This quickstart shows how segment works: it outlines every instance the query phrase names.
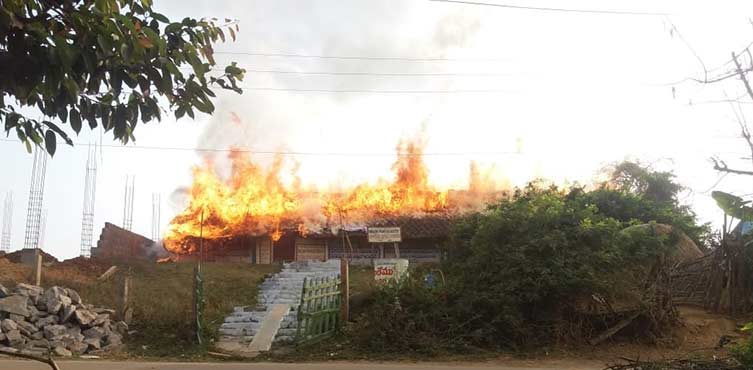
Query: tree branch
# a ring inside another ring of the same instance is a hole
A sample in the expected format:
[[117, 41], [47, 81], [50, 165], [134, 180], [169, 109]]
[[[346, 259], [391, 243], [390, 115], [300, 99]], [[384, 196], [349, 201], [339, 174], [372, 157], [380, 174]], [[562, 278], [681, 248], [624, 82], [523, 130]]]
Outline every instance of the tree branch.
[[736, 169], [729, 168], [725, 162], [716, 158], [711, 158], [714, 164], [714, 169], [718, 171], [723, 172], [734, 174], [743, 175], [748, 175], [753, 176], [753, 171], [738, 170]]
[[733, 60], [736, 66], [736, 70], [738, 75], [743, 82], [747, 92], [749, 96], [753, 99], [753, 90], [747, 78], [746, 77], [741, 65], [739, 62], [735, 53], [732, 53]]
[[5, 355], [12, 357], [16, 357], [38, 361], [46, 364], [50, 366], [54, 370], [61, 370], [58, 366], [50, 356], [44, 357], [37, 355], [24, 351], [20, 351], [14, 348], [0, 346], [0, 354]]

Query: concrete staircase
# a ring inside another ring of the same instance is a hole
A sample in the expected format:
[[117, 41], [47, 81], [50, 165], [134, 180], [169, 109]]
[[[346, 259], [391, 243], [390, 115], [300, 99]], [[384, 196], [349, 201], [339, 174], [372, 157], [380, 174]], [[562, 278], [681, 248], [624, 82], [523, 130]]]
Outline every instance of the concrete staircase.
[[[218, 348], [234, 352], [253, 352], [249, 346], [261, 329], [265, 319], [269, 317], [273, 305], [289, 305], [290, 309], [283, 317], [273, 337], [275, 343], [290, 343], [294, 341], [297, 327], [297, 316], [304, 279], [308, 278], [336, 276], [340, 271], [340, 260], [330, 260], [325, 262], [311, 261], [300, 261], [284, 264], [282, 271], [266, 279], [260, 286], [257, 301], [257, 307], [235, 307], [233, 312], [226, 318], [220, 328], [220, 339], [217, 345]], [[269, 347], [264, 344], [254, 343], [254, 348], [263, 347]]]

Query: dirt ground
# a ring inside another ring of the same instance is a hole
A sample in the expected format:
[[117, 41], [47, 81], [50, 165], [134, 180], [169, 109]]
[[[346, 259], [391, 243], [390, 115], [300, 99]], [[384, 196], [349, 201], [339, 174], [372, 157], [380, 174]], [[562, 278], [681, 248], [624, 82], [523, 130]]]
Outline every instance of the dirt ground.
[[[606, 342], [596, 347], [580, 348], [570, 351], [562, 351], [553, 356], [559, 358], [579, 358], [587, 360], [593, 360], [613, 362], [623, 357], [635, 359], [654, 360], [693, 356], [726, 356], [728, 347], [745, 339], [744, 335], [736, 329], [744, 324], [745, 320], [733, 318], [725, 315], [710, 313], [701, 308], [690, 306], [679, 306], [678, 310], [680, 315], [681, 323], [667, 338], [661, 338], [657, 344], [619, 342], [621, 341]], [[720, 339], [724, 336], [731, 340], [722, 347], [719, 347]]]
[[[43, 265], [43, 285], [47, 286], [62, 283], [69, 282], [75, 284], [84, 284], [92, 282], [105, 271], [110, 266], [77, 258], [58, 263]], [[19, 263], [13, 263], [4, 258], [0, 258], [0, 283], [10, 286], [15, 286], [16, 283], [22, 282], [31, 283], [32, 271], [30, 266]]]

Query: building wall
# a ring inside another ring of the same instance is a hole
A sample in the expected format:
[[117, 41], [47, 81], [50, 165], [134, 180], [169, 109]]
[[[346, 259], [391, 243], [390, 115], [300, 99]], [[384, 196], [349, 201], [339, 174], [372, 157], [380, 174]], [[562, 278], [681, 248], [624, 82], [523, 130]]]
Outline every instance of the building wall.
[[256, 248], [256, 255], [257, 257], [255, 262], [258, 264], [272, 264], [272, 259], [271, 240], [267, 238], [261, 238], [257, 239]]
[[147, 260], [156, 258], [153, 249], [154, 241], [142, 236], [109, 223], [105, 223], [96, 247], [91, 249], [92, 258], [115, 260], [142, 259]]
[[295, 261], [304, 261], [309, 260], [322, 261], [328, 259], [327, 240], [318, 240], [301, 238], [296, 238], [295, 247]]

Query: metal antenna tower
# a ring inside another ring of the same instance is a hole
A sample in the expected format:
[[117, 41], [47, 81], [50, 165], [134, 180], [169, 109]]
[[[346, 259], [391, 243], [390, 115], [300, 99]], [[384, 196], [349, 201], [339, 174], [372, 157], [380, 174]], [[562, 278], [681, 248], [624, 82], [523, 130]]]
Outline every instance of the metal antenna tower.
[[80, 255], [87, 258], [91, 256], [91, 250], [93, 241], [94, 208], [95, 202], [97, 165], [97, 150], [96, 143], [93, 149], [89, 146], [86, 167], [84, 198], [82, 216]]
[[4, 203], [4, 208], [2, 230], [2, 235], [0, 239], [0, 251], [5, 252], [10, 252], [11, 234], [13, 214], [13, 194], [10, 190], [6, 195]]
[[41, 215], [42, 211], [44, 189], [47, 161], [47, 154], [38, 147], [34, 147], [34, 159], [32, 167], [30, 190], [27, 211], [26, 225], [24, 243], [24, 248], [31, 249], [36, 249], [39, 244]]
[[133, 217], [133, 203], [135, 187], [135, 176], [130, 176], [130, 184], [128, 175], [126, 178], [124, 208], [124, 215], [123, 228], [130, 231], [132, 229]]
[[161, 195], [158, 193], [154, 193], [152, 196], [152, 240], [157, 241], [160, 239], [160, 232], [161, 210]]

